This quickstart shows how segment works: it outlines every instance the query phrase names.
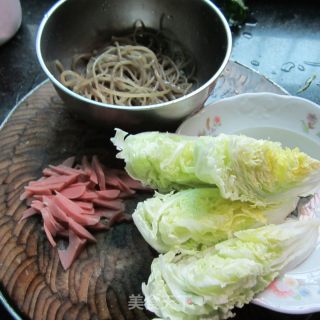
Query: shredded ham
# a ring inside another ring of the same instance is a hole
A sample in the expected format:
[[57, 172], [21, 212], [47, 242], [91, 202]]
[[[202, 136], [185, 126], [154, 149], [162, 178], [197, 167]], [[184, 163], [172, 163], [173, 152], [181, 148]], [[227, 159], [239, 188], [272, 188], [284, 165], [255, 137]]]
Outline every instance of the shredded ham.
[[73, 262], [78, 256], [81, 252], [86, 243], [86, 240], [79, 237], [71, 230], [69, 230], [69, 244], [67, 249], [66, 250], [62, 250], [58, 249], [58, 253], [59, 255], [60, 261], [64, 269], [66, 270], [71, 266]]
[[20, 197], [21, 200], [25, 200], [29, 208], [24, 211], [20, 220], [21, 221], [35, 215], [42, 215], [44, 231], [51, 245], [55, 248], [57, 239], [68, 236], [69, 242], [67, 249], [58, 251], [62, 267], [67, 270], [80, 253], [87, 241], [96, 242], [95, 238], [90, 231], [106, 230], [116, 223], [130, 221], [132, 217], [124, 212], [125, 208], [123, 199], [134, 195], [137, 190], [150, 190], [131, 178], [125, 171], [117, 169], [107, 169], [100, 162], [97, 156], [93, 156], [90, 164], [87, 156], [83, 156], [80, 164], [75, 164], [76, 157], [70, 157], [57, 166], [51, 165], [42, 171], [43, 177], [28, 184]]

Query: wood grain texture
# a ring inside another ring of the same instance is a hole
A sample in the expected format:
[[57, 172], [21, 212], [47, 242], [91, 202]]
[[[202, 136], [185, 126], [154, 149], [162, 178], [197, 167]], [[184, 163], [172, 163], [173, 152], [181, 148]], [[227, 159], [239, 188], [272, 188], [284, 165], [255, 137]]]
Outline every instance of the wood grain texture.
[[[24, 187], [29, 181], [40, 177], [42, 168], [50, 164], [56, 164], [71, 155], [81, 156], [97, 154], [101, 161], [108, 166], [119, 167], [123, 165], [115, 160], [115, 151], [109, 142], [108, 132], [96, 129], [75, 119], [69, 114], [49, 82], [46, 82], [23, 101], [16, 109], [2, 128], [0, 134], [0, 282], [3, 293], [24, 318], [37, 320], [106, 319], [148, 319], [153, 317], [147, 311], [136, 308], [129, 311], [128, 304], [129, 296], [141, 294], [141, 283], [148, 279], [151, 262], [155, 254], [142, 238], [133, 224], [119, 224], [110, 230], [96, 233], [97, 243], [88, 245], [68, 271], [64, 271], [59, 261], [56, 249], [51, 247], [44, 234], [40, 218], [34, 217], [17, 224], [26, 205], [18, 199]], [[215, 99], [244, 92], [268, 91], [283, 93], [280, 89], [258, 74], [234, 62], [230, 62], [223, 75], [219, 78], [213, 98]], [[129, 214], [134, 208], [135, 204], [131, 201], [127, 208]], [[142, 194], [137, 200], [144, 199]]]

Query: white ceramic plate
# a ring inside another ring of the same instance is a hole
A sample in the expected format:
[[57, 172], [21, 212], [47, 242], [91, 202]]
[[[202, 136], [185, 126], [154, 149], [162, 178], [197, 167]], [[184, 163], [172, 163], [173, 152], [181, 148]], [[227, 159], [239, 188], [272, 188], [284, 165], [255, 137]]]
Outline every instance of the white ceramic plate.
[[[314, 103], [303, 98], [266, 93], [243, 94], [208, 104], [202, 111], [183, 122], [176, 133], [195, 136], [204, 135], [216, 136], [221, 133], [234, 134], [243, 134], [256, 138], [268, 139], [281, 142], [284, 146], [297, 147], [311, 156], [320, 160], [320, 107]], [[295, 314], [310, 313], [320, 311], [320, 238], [317, 247], [308, 259], [292, 271], [286, 273], [279, 277], [263, 292], [254, 299], [252, 303], [280, 312]], [[320, 191], [306, 204], [299, 208], [299, 219], [307, 219], [315, 215], [320, 218]], [[308, 239], [301, 239], [301, 241], [308, 241]]]

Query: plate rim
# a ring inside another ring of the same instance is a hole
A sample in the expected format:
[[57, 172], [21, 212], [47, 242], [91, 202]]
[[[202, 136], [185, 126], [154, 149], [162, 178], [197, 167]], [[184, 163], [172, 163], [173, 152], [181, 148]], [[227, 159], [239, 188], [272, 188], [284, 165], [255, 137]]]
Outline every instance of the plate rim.
[[313, 305], [307, 307], [303, 306], [296, 307], [292, 306], [289, 307], [291, 308], [285, 308], [279, 307], [274, 304], [268, 304], [263, 301], [263, 299], [257, 298], [249, 302], [255, 305], [263, 307], [270, 310], [285, 314], [297, 315], [310, 314], [316, 313], [320, 311], [320, 307], [319, 305], [311, 304]]
[[233, 96], [220, 99], [216, 101], [213, 101], [206, 105], [198, 112], [192, 115], [183, 121], [176, 130], [175, 133], [180, 134], [184, 134], [180, 132], [182, 132], [184, 127], [191, 121], [199, 118], [206, 114], [210, 113], [212, 108], [217, 105], [223, 103], [245, 98], [249, 98], [253, 97], [264, 96], [272, 97], [278, 99], [299, 101], [310, 105], [320, 111], [320, 105], [306, 98], [292, 95], [274, 93], [272, 92], [263, 91], [263, 92], [240, 93], [240, 94]]

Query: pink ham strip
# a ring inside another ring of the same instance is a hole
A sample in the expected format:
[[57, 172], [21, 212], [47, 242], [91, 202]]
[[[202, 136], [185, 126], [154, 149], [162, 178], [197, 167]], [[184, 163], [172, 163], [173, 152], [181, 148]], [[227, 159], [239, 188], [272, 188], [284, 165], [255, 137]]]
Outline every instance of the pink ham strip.
[[[95, 210], [93, 209], [83, 209], [83, 214], [85, 215], [89, 215], [87, 216], [93, 217], [95, 213]], [[92, 224], [88, 224], [88, 226], [90, 225]]]
[[40, 195], [34, 194], [32, 197], [32, 199], [35, 199], [43, 202], [45, 198], [46, 199], [50, 199], [54, 197], [55, 196], [51, 194], [49, 195]]
[[49, 241], [54, 248], [56, 246], [56, 242], [54, 240], [52, 235], [48, 229], [45, 223], [44, 226], [44, 230]]
[[51, 200], [50, 199], [47, 203], [47, 205], [50, 211], [55, 218], [62, 222], [68, 223], [68, 218], [67, 214], [56, 205], [55, 201]]
[[96, 173], [93, 169], [86, 156], [83, 156], [81, 161], [82, 165], [82, 170], [85, 171], [86, 175], [90, 178], [89, 179], [92, 183], [92, 187], [93, 187], [98, 184], [98, 179]]
[[52, 176], [48, 177], [41, 181], [31, 182], [28, 184], [31, 186], [45, 186], [55, 184], [66, 183], [64, 184], [68, 185], [76, 181], [79, 174], [73, 174], [71, 175], [66, 175]]
[[45, 168], [42, 172], [44, 176], [49, 176], [47, 177], [53, 176], [57, 176], [60, 174], [48, 168]]
[[65, 270], [69, 269], [72, 264], [74, 261], [79, 255], [87, 241], [87, 240], [81, 238], [71, 230], [69, 230], [69, 244], [66, 250], [64, 250], [58, 249], [58, 252], [61, 263], [64, 269]]
[[67, 198], [63, 195], [57, 191], [56, 196], [54, 199], [55, 203], [63, 210], [65, 211], [68, 216], [80, 215], [82, 214], [82, 210], [80, 206], [78, 205], [73, 201]]
[[67, 225], [63, 225], [63, 222], [61, 223], [57, 220], [48, 207], [45, 209], [47, 209], [49, 220], [53, 227], [54, 227], [56, 234], [58, 234], [66, 229], [65, 226]]
[[105, 190], [106, 188], [105, 176], [103, 170], [103, 169], [96, 155], [95, 154], [92, 158], [92, 168], [93, 168], [95, 172], [97, 177], [98, 183], [100, 190]]
[[61, 165], [72, 168], [74, 165], [76, 157], [74, 156], [72, 156], [64, 160], [61, 164]]
[[104, 171], [106, 176], [107, 182], [105, 183], [115, 186], [117, 186], [118, 180], [122, 180], [120, 181], [125, 184], [128, 188], [136, 190], [147, 191], [154, 191], [151, 188], [144, 186], [141, 182], [130, 177], [125, 171], [117, 169], [112, 169], [104, 168]]
[[[83, 226], [72, 219], [70, 218], [68, 218], [68, 221], [70, 229], [80, 237], [84, 239], [90, 240], [94, 242], [96, 242], [96, 240], [91, 233], [86, 230]], [[97, 221], [96, 223], [98, 223]]]
[[85, 191], [83, 195], [80, 198], [79, 196], [79, 200], [85, 200], [90, 201], [99, 197], [98, 196], [96, 193], [97, 192], [91, 191]]
[[26, 199], [31, 197], [31, 196], [34, 194], [30, 191], [25, 190], [20, 196], [20, 200], [22, 201]]
[[92, 171], [92, 169], [90, 164], [87, 158], [87, 156], [83, 156], [81, 160], [82, 170], [84, 170], [87, 175], [90, 176]]
[[61, 189], [61, 194], [65, 196], [66, 198], [71, 199], [76, 199], [82, 196], [86, 190], [86, 186], [76, 186], [72, 185], [68, 187], [62, 190]]
[[36, 214], [39, 214], [39, 211], [31, 207], [27, 209], [26, 209], [23, 213], [18, 223], [19, 223], [25, 219]]
[[49, 165], [49, 168], [55, 172], [59, 173], [57, 174], [66, 175], [81, 174], [85, 175], [85, 172], [83, 170], [79, 170], [75, 169], [62, 165], [55, 166], [51, 165]]
[[130, 188], [119, 178], [118, 179], [118, 184], [120, 191], [124, 192], [128, 194], [133, 194], [136, 192]]
[[65, 186], [64, 183], [56, 183], [58, 184], [53, 184], [46, 186], [26, 186], [25, 189], [33, 194], [49, 195], [53, 192], [50, 192], [56, 190], [59, 191]]
[[117, 188], [118, 190], [119, 188], [119, 179], [116, 175], [112, 174], [108, 174], [107, 176], [106, 174], [106, 185]]
[[31, 203], [31, 208], [32, 208], [40, 212], [45, 206], [46, 205], [42, 204], [44, 203], [38, 200], [33, 200]]
[[135, 191], [133, 190], [129, 191], [131, 192], [122, 191], [120, 192], [119, 197], [119, 198], [124, 199], [132, 197], [135, 193]]
[[41, 213], [43, 218], [44, 224], [53, 237], [56, 236], [57, 232], [58, 231], [63, 229], [64, 228], [60, 228], [58, 224], [56, 224], [54, 218], [50, 213], [48, 208], [46, 207], [45, 207], [41, 209]]
[[80, 201], [76, 200], [77, 201], [74, 201], [77, 205], [83, 209], [85, 209], [89, 210], [93, 209], [93, 203], [91, 202]]
[[119, 221], [124, 221], [122, 220], [123, 218], [123, 212], [120, 212], [112, 216], [108, 222], [108, 227], [110, 227], [111, 229], [112, 225], [113, 225]]
[[[69, 236], [69, 246], [67, 250], [59, 250], [59, 256], [64, 268], [68, 269], [87, 241], [96, 241], [94, 237], [86, 228], [93, 230], [106, 230], [116, 223], [132, 220], [131, 216], [124, 213], [124, 204], [121, 198], [132, 197], [136, 190], [150, 190], [141, 185], [138, 181], [131, 179], [123, 170], [115, 169], [106, 169], [94, 155], [90, 163], [84, 155], [80, 165], [74, 166], [75, 157], [70, 157], [58, 166], [51, 166], [43, 170], [44, 177], [29, 183], [21, 197], [22, 200], [27, 199], [31, 207], [22, 214], [21, 220], [36, 214], [41, 214], [44, 222], [44, 230], [50, 243], [56, 247], [55, 236]], [[107, 218], [107, 224], [100, 222], [101, 217]]]
[[125, 185], [131, 189], [145, 191], [152, 191], [154, 190], [148, 187], [144, 186], [143, 186], [141, 182], [137, 180], [135, 180], [125, 173], [124, 174], [120, 176], [121, 180]]
[[116, 189], [108, 189], [110, 190], [106, 190], [96, 191], [96, 195], [97, 194], [99, 198], [110, 200], [111, 199], [116, 199], [118, 198], [120, 194], [120, 190]]
[[73, 187], [84, 186], [84, 187], [88, 188], [88, 187], [90, 183], [90, 181], [84, 181], [82, 182], [77, 182], [70, 185], [69, 187]]
[[63, 176], [53, 176], [46, 179], [40, 182], [37, 182], [29, 185], [25, 187], [25, 189], [33, 194], [51, 195], [51, 191], [55, 190], [59, 191], [64, 188], [71, 184], [77, 180], [78, 174], [73, 174], [75, 175]]
[[95, 224], [99, 221], [99, 217], [95, 217], [91, 215], [87, 214], [74, 202], [66, 198], [62, 195], [58, 193], [57, 194], [57, 195], [53, 200], [56, 205], [68, 216], [68, 223], [70, 219], [74, 220], [77, 223], [83, 225], [91, 225]]
[[111, 175], [106, 177], [106, 183], [111, 186], [116, 187], [119, 191], [120, 189], [120, 193], [119, 197], [122, 198], [127, 198], [133, 196], [135, 193], [135, 191], [130, 188], [117, 176], [113, 174]]
[[95, 171], [92, 170], [90, 176], [90, 180], [93, 184], [93, 186], [97, 185], [98, 183], [98, 179]]

